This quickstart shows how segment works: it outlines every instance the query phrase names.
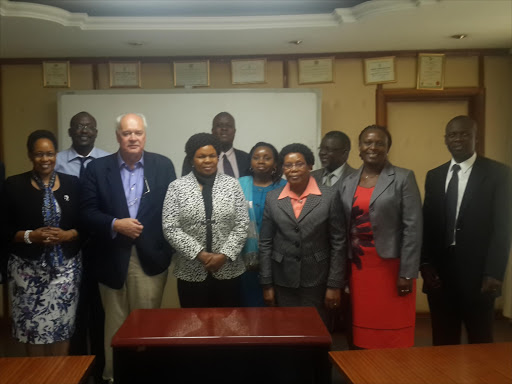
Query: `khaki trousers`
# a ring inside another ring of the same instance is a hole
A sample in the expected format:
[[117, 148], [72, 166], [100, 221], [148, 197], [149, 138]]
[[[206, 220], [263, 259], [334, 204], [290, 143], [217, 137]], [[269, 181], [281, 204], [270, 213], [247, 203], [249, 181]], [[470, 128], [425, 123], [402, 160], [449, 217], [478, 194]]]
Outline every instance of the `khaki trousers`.
[[164, 289], [167, 278], [167, 270], [160, 274], [153, 276], [146, 275], [142, 269], [135, 247], [132, 247], [127, 276], [124, 286], [120, 289], [113, 289], [103, 284], [99, 283], [99, 288], [102, 302], [105, 313], [105, 335], [104, 339], [105, 357], [105, 367], [103, 373], [103, 379], [108, 380], [113, 380], [113, 354], [111, 346], [111, 340], [123, 323], [131, 311], [137, 309], [143, 309], [160, 308]]

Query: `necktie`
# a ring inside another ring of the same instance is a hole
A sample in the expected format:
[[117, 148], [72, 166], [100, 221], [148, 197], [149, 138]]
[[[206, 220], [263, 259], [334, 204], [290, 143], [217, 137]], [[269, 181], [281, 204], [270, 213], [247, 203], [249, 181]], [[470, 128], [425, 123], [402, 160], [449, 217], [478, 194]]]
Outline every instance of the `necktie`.
[[330, 186], [328, 187], [332, 186], [332, 179], [334, 175], [333, 173], [328, 173], [326, 176], [325, 182], [324, 185], [326, 186]]
[[223, 160], [223, 164], [224, 174], [234, 177], [235, 177], [235, 175], [231, 164], [226, 155], [224, 153]]
[[452, 176], [449, 182], [445, 197], [446, 217], [446, 245], [449, 246], [453, 243], [454, 239], [454, 234], [456, 223], [456, 215], [458, 192], [458, 173], [460, 169], [460, 165], [454, 164], [452, 168]]
[[85, 168], [85, 161], [86, 161], [91, 158], [89, 157], [81, 157], [77, 158], [80, 160], [80, 165], [79, 176], [78, 176], [80, 179]]

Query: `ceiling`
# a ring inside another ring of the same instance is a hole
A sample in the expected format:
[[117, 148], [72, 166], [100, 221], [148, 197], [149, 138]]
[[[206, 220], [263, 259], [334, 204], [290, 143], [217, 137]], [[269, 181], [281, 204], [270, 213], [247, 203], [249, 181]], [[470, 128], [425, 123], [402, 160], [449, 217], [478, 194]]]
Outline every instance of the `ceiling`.
[[[414, 50], [448, 50], [457, 49], [512, 48], [512, 0], [343, 0], [333, 1], [311, 0], [223, 0], [144, 0], [47, 0], [24, 2], [16, 0], [0, 0], [0, 58], [144, 57], [241, 56], [311, 54], [346, 52]], [[461, 40], [450, 37], [459, 34], [468, 34], [467, 38]]]

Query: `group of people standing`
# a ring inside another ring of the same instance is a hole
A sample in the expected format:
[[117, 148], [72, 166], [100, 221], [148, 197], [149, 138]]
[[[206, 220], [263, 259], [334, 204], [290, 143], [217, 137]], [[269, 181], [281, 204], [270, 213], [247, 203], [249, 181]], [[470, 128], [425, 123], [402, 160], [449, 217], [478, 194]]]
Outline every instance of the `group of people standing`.
[[410, 347], [414, 342], [416, 279], [421, 269], [432, 315], [433, 344], [460, 343], [461, 323], [465, 324], [470, 342], [492, 342], [492, 320], [494, 300], [500, 290], [510, 247], [510, 170], [503, 165], [475, 154], [476, 123], [467, 116], [455, 117], [446, 126], [445, 142], [454, 159], [427, 174], [424, 209], [413, 171], [392, 165], [387, 158], [393, 140], [388, 130], [378, 125], [367, 126], [358, 136], [359, 155], [363, 163], [357, 171], [346, 163], [351, 145], [347, 135], [336, 130], [325, 134], [318, 151], [323, 168], [312, 172], [315, 161], [314, 153], [304, 144], [289, 144], [279, 151], [270, 143], [257, 142], [248, 154], [232, 147], [236, 131], [234, 118], [224, 111], [213, 118], [211, 133], [197, 133], [187, 140], [181, 178], [176, 179], [173, 163], [164, 156], [144, 151], [147, 124], [144, 115], [129, 113], [118, 117], [116, 131], [119, 150], [111, 155], [93, 147], [97, 132], [96, 120], [83, 111], [72, 118], [69, 131], [73, 147], [57, 154], [57, 144], [52, 132], [37, 130], [30, 135], [26, 145], [33, 170], [7, 179], [2, 201], [7, 215], [9, 290], [11, 296], [14, 337], [27, 345], [27, 354], [64, 354], [89, 332], [91, 351], [101, 357], [98, 345], [104, 342], [105, 366], [96, 379], [113, 380], [111, 339], [132, 309], [160, 307], [171, 258], [174, 254], [178, 293], [181, 307], [292, 306], [315, 306], [325, 324], [350, 296], [351, 343], [354, 348]]

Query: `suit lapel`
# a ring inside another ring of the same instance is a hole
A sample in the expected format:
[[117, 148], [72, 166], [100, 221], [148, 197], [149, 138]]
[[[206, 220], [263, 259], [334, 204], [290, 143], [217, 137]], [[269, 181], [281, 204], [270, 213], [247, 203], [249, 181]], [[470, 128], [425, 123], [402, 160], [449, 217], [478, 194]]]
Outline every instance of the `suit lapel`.
[[109, 186], [108, 190], [110, 190], [111, 194], [112, 202], [116, 208], [114, 212], [118, 212], [120, 217], [129, 217], [129, 213], [125, 194], [123, 186], [118, 163], [117, 158], [117, 153], [112, 155], [110, 163], [107, 167], [105, 175], [105, 183]]
[[320, 202], [322, 198], [322, 196], [310, 194], [307, 198], [304, 206], [299, 216], [298, 220], [299, 222], [303, 220]]
[[290, 218], [296, 222], [297, 220], [294, 213], [291, 203], [291, 201], [289, 197], [288, 197], [281, 199], [277, 199], [277, 206], [287, 214]]
[[395, 171], [393, 166], [388, 162], [383, 169], [379, 177], [376, 185], [371, 197], [370, 207], [378, 197], [394, 182], [395, 176]]

